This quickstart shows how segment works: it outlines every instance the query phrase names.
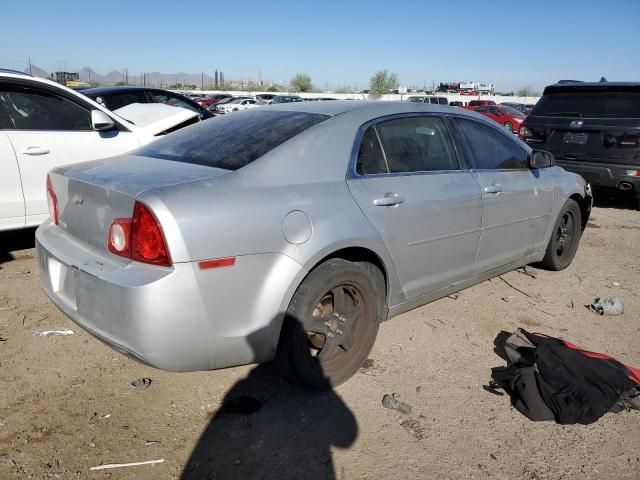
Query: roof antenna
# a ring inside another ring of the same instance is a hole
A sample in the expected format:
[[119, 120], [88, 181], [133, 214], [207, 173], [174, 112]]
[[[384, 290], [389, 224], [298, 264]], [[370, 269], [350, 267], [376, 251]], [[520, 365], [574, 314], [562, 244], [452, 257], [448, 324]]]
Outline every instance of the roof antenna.
[[603, 82], [607, 82], [607, 80], [604, 76], [603, 77], [602, 76], [600, 80], [601, 84]]

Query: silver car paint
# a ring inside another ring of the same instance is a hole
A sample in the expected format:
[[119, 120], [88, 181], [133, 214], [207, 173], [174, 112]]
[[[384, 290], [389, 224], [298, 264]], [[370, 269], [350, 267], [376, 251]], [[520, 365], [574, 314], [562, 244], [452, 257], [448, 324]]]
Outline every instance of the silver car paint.
[[[555, 167], [547, 170], [545, 184], [527, 183], [528, 192], [517, 199], [522, 221], [517, 223], [517, 210], [498, 205], [492, 213], [492, 224], [482, 224], [481, 175], [475, 171], [397, 176], [392, 180], [347, 177], [357, 132], [362, 125], [376, 118], [405, 113], [440, 113], [462, 116], [491, 124], [484, 116], [451, 107], [394, 102], [315, 102], [264, 107], [282, 110], [298, 110], [336, 115], [296, 136], [239, 171], [229, 172], [200, 166], [133, 156], [84, 164], [54, 171], [52, 176], [61, 206], [61, 227], [46, 223], [36, 233], [42, 285], [47, 294], [69, 317], [105, 341], [154, 366], [174, 370], [201, 370], [266, 360], [274, 355], [283, 316], [295, 291], [308, 272], [325, 257], [345, 248], [360, 247], [376, 255], [386, 270], [389, 317], [509, 269], [542, 259], [556, 216], [569, 195], [585, 195], [584, 181]], [[117, 257], [106, 250], [106, 233], [113, 218], [130, 216], [136, 199], [149, 205], [162, 226], [173, 262], [172, 268], [145, 265]], [[497, 237], [500, 245], [520, 251], [513, 262], [488, 252], [484, 272], [476, 272], [475, 259], [484, 234], [500, 229], [500, 211], [507, 215], [507, 224], [523, 223], [528, 236], [518, 232], [525, 245], [509, 243], [507, 238]], [[410, 202], [386, 211], [366, 204], [369, 196], [387, 193], [387, 182], [397, 189], [402, 188]], [[289, 241], [298, 234], [285, 221], [290, 212], [304, 212], [309, 224], [302, 223], [302, 237], [311, 236], [306, 242]], [[237, 256], [236, 266], [213, 270], [199, 270], [198, 260]], [[74, 289], [75, 305], [65, 301], [64, 283], [56, 273]], [[87, 204], [70, 206], [70, 200], [82, 187]], [[416, 224], [407, 226], [392, 217], [393, 210]], [[422, 182], [431, 182], [435, 198], [429, 199]], [[415, 250], [420, 261], [413, 265], [405, 251]], [[453, 187], [465, 189], [462, 200], [454, 195]], [[429, 267], [435, 264], [437, 268], [421, 274], [418, 265]], [[549, 201], [549, 176], [553, 185], [552, 210]], [[405, 212], [410, 205], [419, 205], [422, 212]], [[59, 263], [64, 267], [52, 273], [47, 266]], [[441, 179], [450, 189], [436, 187]], [[540, 228], [546, 232], [540, 243]], [[526, 171], [536, 182], [535, 172]], [[394, 230], [405, 237], [394, 238]]]

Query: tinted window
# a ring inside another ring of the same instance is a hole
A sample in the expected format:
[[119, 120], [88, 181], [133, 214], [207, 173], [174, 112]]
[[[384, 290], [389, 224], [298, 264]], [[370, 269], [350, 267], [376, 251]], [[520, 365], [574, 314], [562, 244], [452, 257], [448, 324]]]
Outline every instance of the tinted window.
[[107, 108], [111, 110], [115, 110], [134, 103], [148, 103], [148, 100], [144, 92], [124, 92], [120, 93], [115, 93], [100, 95], [97, 99], [102, 98], [102, 104]]
[[545, 94], [536, 104], [531, 112], [532, 115], [547, 116], [568, 116], [640, 118], [640, 91], [618, 91], [609, 89], [595, 90], [586, 90], [577, 90], [552, 93]]
[[366, 174], [388, 173], [387, 167], [381, 147], [374, 127], [372, 126], [367, 129], [361, 140], [356, 167], [356, 172], [361, 175]]
[[296, 135], [328, 118], [329, 116], [302, 112], [282, 112], [257, 109], [252, 109], [232, 115], [217, 117], [178, 131], [139, 150], [135, 154], [232, 170], [236, 170], [247, 165]]
[[410, 172], [444, 170], [452, 170], [458, 168], [457, 162], [448, 133], [441, 118], [435, 117], [411, 117], [379, 123], [376, 127], [384, 147], [390, 172]]
[[511, 115], [521, 115], [521, 112], [515, 108], [513, 107], [506, 106], [502, 107], [505, 113]]
[[6, 111], [9, 118], [3, 122], [3, 128], [8, 128], [24, 130], [62, 130], [66, 131], [87, 130], [92, 130], [90, 114], [89, 110], [65, 98], [51, 93], [30, 88], [8, 87], [0, 89], [0, 111]]
[[506, 135], [489, 126], [475, 121], [460, 119], [454, 119], [461, 133], [465, 149], [473, 168], [480, 169], [517, 169], [528, 168], [527, 163], [528, 153]]
[[154, 102], [166, 104], [172, 106], [183, 108], [187, 109], [192, 111], [199, 112], [199, 109], [195, 106], [189, 103], [185, 100], [176, 95], [167, 92], [151, 91], [150, 94], [154, 101]]
[[439, 104], [446, 105], [448, 104], [448, 102], [446, 98], [441, 97], [440, 99], [439, 97]]
[[438, 104], [438, 99], [434, 97], [432, 97], [431, 96], [429, 104], [430, 103], [431, 104]]

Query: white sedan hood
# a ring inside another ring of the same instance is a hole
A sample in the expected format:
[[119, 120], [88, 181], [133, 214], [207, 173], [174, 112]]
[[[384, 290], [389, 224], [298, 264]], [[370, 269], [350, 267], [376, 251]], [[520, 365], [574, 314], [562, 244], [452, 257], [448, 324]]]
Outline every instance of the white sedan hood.
[[184, 108], [176, 107], [158, 103], [150, 103], [146, 104], [134, 103], [112, 111], [117, 115], [135, 126], [137, 130], [141, 131], [151, 136], [157, 135], [179, 124], [198, 116], [198, 113]]

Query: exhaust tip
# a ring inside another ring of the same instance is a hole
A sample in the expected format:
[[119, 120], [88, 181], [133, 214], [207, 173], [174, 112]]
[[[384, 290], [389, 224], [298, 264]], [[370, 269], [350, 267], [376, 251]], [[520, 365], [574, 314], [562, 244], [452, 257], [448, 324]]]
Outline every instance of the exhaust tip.
[[633, 185], [631, 183], [627, 182], [622, 182], [618, 185], [618, 189], [622, 191], [628, 191], [633, 189]]

